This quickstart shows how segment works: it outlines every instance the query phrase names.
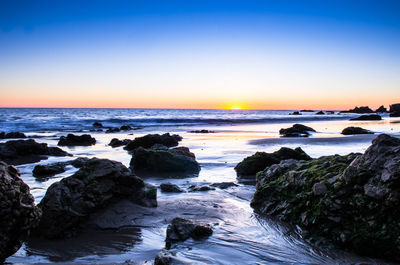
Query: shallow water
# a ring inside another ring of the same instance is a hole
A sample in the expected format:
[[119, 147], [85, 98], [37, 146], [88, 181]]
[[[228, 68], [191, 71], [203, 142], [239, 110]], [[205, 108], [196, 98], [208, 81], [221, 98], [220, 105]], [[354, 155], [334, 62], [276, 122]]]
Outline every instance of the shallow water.
[[[166, 228], [172, 217], [183, 216], [212, 223], [214, 232], [210, 239], [201, 241], [188, 240], [175, 246], [177, 257], [190, 263], [209, 264], [352, 264], [357, 263], [382, 264], [383, 262], [334, 249], [319, 249], [307, 243], [297, 234], [278, 223], [256, 216], [249, 204], [255, 190], [254, 186], [237, 183], [234, 166], [245, 157], [257, 151], [276, 152], [281, 146], [294, 147], [300, 146], [313, 157], [354, 152], [363, 152], [369, 145], [374, 136], [341, 136], [339, 131], [348, 126], [360, 126], [374, 131], [400, 135], [400, 119], [384, 117], [384, 121], [358, 122], [347, 121], [352, 114], [315, 116], [309, 114], [302, 117], [286, 115], [291, 111], [238, 111], [136, 110], [22, 109], [0, 109], [0, 124], [5, 131], [22, 130], [39, 142], [44, 142], [55, 146], [60, 135], [65, 135], [66, 131], [90, 130], [94, 120], [109, 126], [131, 125], [144, 127], [133, 131], [109, 134], [102, 132], [90, 132], [97, 140], [97, 145], [90, 147], [62, 148], [73, 154], [73, 158], [50, 158], [37, 163], [18, 166], [25, 182], [29, 185], [37, 203], [41, 200], [50, 184], [77, 171], [72, 166], [65, 172], [50, 179], [39, 181], [31, 175], [35, 165], [69, 160], [79, 156], [108, 158], [119, 161], [128, 166], [131, 156], [121, 148], [112, 148], [107, 145], [112, 138], [133, 138], [149, 133], [176, 132], [184, 137], [180, 145], [189, 147], [201, 165], [199, 177], [178, 179], [144, 178], [148, 182], [155, 185], [170, 181], [186, 190], [190, 185], [232, 181], [240, 186], [204, 192], [188, 192], [180, 194], [169, 194], [158, 191], [158, 208], [140, 208], [141, 216], [134, 213], [135, 206], [127, 202], [122, 202], [113, 208], [120, 218], [115, 221], [115, 226], [101, 232], [94, 231], [72, 239], [51, 241], [33, 239], [26, 242], [19, 251], [6, 261], [12, 263], [90, 263], [105, 264], [121, 262], [128, 260], [141, 262], [154, 260], [154, 256], [164, 247]], [[279, 138], [278, 130], [299, 122], [318, 130], [309, 138]], [[194, 134], [187, 131], [205, 129], [216, 131], [209, 134]]]

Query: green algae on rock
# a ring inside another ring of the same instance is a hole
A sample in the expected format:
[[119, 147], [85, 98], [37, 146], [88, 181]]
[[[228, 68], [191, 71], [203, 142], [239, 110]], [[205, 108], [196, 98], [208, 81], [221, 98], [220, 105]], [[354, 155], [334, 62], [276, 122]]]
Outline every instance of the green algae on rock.
[[308, 239], [315, 240], [325, 238], [340, 246], [351, 249], [363, 255], [374, 256], [400, 261], [400, 140], [383, 134], [378, 136], [364, 154], [360, 155], [356, 154], [327, 156], [309, 161], [303, 161], [287, 160], [269, 167], [257, 174], [257, 190], [252, 200], [251, 205], [257, 213], [273, 217], [300, 227]]

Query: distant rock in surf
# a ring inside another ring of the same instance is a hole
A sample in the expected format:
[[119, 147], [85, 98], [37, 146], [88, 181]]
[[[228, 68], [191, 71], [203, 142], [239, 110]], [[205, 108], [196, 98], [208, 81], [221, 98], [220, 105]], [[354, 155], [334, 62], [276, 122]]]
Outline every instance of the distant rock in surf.
[[299, 111], [295, 111], [291, 113], [288, 114], [291, 115], [302, 115]]
[[122, 199], [127, 199], [140, 205], [149, 206], [156, 206], [156, 187], [145, 184], [143, 180], [131, 173], [122, 163], [105, 159], [92, 158], [85, 163], [75, 174], [51, 185], [48, 189], [44, 197], [38, 206], [42, 209], [43, 214], [38, 227], [34, 231], [36, 236], [43, 236], [47, 238], [61, 238], [73, 236], [79, 231], [82, 224], [98, 211], [107, 207], [108, 204]]
[[185, 192], [180, 188], [178, 188], [180, 187], [176, 185], [168, 182], [169, 183], [164, 183], [160, 184], [160, 188], [162, 192], [171, 193], [180, 193]]
[[374, 114], [370, 114], [372, 115], [362, 115], [358, 117], [350, 119], [350, 121], [367, 121], [382, 120], [382, 117], [380, 115]]
[[0, 160], [10, 164], [17, 165], [37, 162], [44, 159], [47, 159], [47, 156], [66, 156], [71, 155], [61, 149], [57, 147], [48, 147], [46, 143], [37, 143], [32, 139], [27, 140], [16, 140], [8, 141], [5, 143], [0, 143]]
[[393, 112], [400, 112], [400, 103], [398, 103], [390, 105], [390, 110], [388, 110], [392, 113]]
[[322, 115], [326, 114], [322, 111], [320, 111], [315, 114], [317, 115]]
[[98, 122], [94, 122], [93, 125], [93, 127], [98, 128], [102, 128], [103, 127], [102, 123]]
[[133, 140], [128, 144], [126, 145], [124, 149], [131, 151], [139, 147], [148, 148], [152, 147], [153, 145], [158, 144], [164, 145], [168, 147], [172, 147], [177, 146], [182, 139], [182, 137], [178, 135], [171, 135], [168, 133], [166, 133], [161, 135], [159, 134], [150, 134], [140, 137], [138, 137]]
[[310, 133], [308, 132], [314, 132], [316, 131], [312, 128], [301, 124], [294, 124], [293, 126], [289, 128], [284, 128], [280, 129], [279, 133], [284, 137], [308, 137]]
[[203, 129], [201, 130], [197, 130], [189, 131], [189, 133], [193, 133], [204, 134], [211, 133], [215, 133], [214, 131], [206, 130], [207, 129]]
[[62, 162], [60, 163], [56, 163], [44, 165], [36, 165], [33, 170], [32, 172], [34, 177], [39, 178], [47, 178], [55, 175], [61, 173], [65, 172], [66, 163]]
[[252, 200], [251, 205], [257, 213], [277, 219], [301, 227], [304, 237], [315, 242], [325, 242], [326, 239], [340, 246], [353, 250], [362, 255], [375, 256], [400, 261], [400, 139], [383, 134], [378, 136], [364, 154], [350, 154], [346, 156], [326, 156], [308, 161], [302, 161], [286, 160], [267, 168], [257, 175], [257, 189]]
[[282, 147], [281, 149], [272, 153], [261, 152], [257, 152], [253, 155], [246, 158], [238, 164], [234, 168], [237, 174], [238, 178], [247, 179], [255, 179], [257, 173], [274, 164], [279, 164], [283, 160], [291, 159], [300, 160], [308, 160], [312, 159], [299, 147], [295, 149], [291, 149], [286, 147]]
[[128, 139], [120, 140], [116, 138], [113, 138], [108, 145], [114, 148], [116, 147], [125, 146], [131, 142], [133, 140]]
[[344, 129], [343, 129], [341, 133], [341, 134], [345, 135], [349, 135], [364, 134], [372, 134], [374, 133], [370, 131], [362, 128], [360, 127], [348, 127]]
[[356, 107], [353, 109], [352, 109], [345, 111], [341, 111], [341, 113], [356, 113], [360, 114], [369, 113], [374, 113], [374, 111], [367, 106], [362, 106], [360, 107]]
[[201, 169], [195, 158], [194, 154], [190, 152], [188, 148], [182, 147], [184, 148], [166, 149], [147, 149], [140, 147], [132, 150], [132, 158], [130, 162], [130, 167], [136, 174], [141, 175], [173, 176], [179, 177], [183, 177], [197, 175]]
[[88, 146], [96, 144], [96, 139], [87, 134], [85, 134], [78, 136], [73, 134], [69, 134], [65, 137], [66, 136], [61, 136], [58, 143], [59, 146]]
[[386, 113], [389, 111], [382, 105], [374, 111], [377, 113]]
[[0, 263], [3, 263], [6, 258], [18, 251], [24, 241], [29, 236], [30, 232], [39, 222], [41, 216], [41, 212], [39, 208], [35, 206], [34, 199], [30, 193], [30, 189], [28, 185], [24, 183], [20, 176], [19, 170], [15, 167], [0, 161], [0, 228]]
[[0, 139], [19, 139], [26, 138], [26, 135], [24, 133], [18, 132], [11, 132], [7, 133], [3, 132], [0, 132]]
[[301, 112], [314, 112], [314, 110], [310, 110], [305, 109], [301, 110], [299, 111]]

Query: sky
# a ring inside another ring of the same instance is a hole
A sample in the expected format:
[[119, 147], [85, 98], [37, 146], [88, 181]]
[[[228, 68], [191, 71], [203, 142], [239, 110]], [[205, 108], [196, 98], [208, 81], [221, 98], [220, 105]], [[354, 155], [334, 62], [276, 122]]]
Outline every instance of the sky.
[[75, 1], [0, 0], [0, 107], [100, 107], [123, 108], [239, 108], [262, 109], [346, 109], [362, 105], [374, 107], [400, 102], [400, 1], [300, 0], [229, 1], [187, 0], [101, 1]]

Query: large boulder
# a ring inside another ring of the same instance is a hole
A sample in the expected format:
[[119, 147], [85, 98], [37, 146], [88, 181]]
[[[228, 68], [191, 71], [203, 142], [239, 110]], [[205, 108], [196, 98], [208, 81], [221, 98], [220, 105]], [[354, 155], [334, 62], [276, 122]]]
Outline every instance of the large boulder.
[[130, 167], [136, 174], [143, 175], [150, 175], [177, 176], [185, 176], [196, 175], [200, 172], [200, 167], [193, 154], [186, 148], [166, 149], [147, 149], [140, 147], [133, 150], [132, 158], [130, 162]]
[[388, 115], [391, 117], [400, 117], [400, 111], [394, 111], [396, 112], [392, 112]]
[[357, 120], [363, 121], [367, 121], [382, 120], [381, 116], [376, 114], [373, 114], [369, 115], [362, 115], [358, 117], [350, 119], [352, 121], [359, 121]]
[[57, 147], [48, 147], [46, 143], [37, 143], [32, 139], [27, 140], [16, 140], [8, 141], [5, 143], [0, 143], [0, 160], [10, 164], [17, 165], [27, 163], [34, 163], [47, 158], [47, 156], [66, 156], [70, 154]]
[[385, 135], [379, 135], [363, 155], [352, 154], [345, 156], [329, 156], [302, 162], [291, 160], [286, 160], [270, 167], [258, 174], [257, 183], [257, 189], [251, 204], [255, 211], [301, 227], [305, 237], [313, 241], [322, 242], [327, 239], [340, 246], [351, 249], [363, 255], [375, 256], [400, 261], [400, 139]]
[[159, 134], [150, 134], [140, 137], [136, 138], [126, 145], [124, 149], [131, 151], [139, 147], [148, 148], [149, 148], [156, 144], [160, 144], [168, 147], [172, 147], [177, 146], [182, 139], [182, 137], [178, 135], [171, 135], [168, 133], [166, 133], [161, 135]]
[[60, 238], [74, 235], [90, 216], [101, 209], [104, 209], [109, 203], [124, 199], [128, 199], [138, 204], [146, 206], [156, 206], [156, 188], [145, 184], [143, 180], [131, 173], [122, 163], [105, 159], [92, 158], [85, 163], [75, 174], [51, 185], [48, 189], [44, 197], [38, 206], [42, 209], [43, 215], [40, 221], [39, 227], [35, 230], [35, 234], [50, 238]]
[[294, 124], [292, 127], [288, 128], [284, 128], [280, 129], [279, 133], [284, 137], [308, 137], [310, 133], [308, 132], [314, 132], [316, 131], [312, 128], [301, 124]]
[[242, 161], [236, 165], [235, 170], [239, 178], [251, 179], [255, 179], [255, 175], [259, 172], [272, 165], [280, 163], [280, 161], [288, 159], [305, 160], [310, 160], [311, 158], [299, 147], [295, 149], [291, 149], [286, 147], [282, 147], [281, 149], [272, 153], [260, 152], [256, 152], [254, 155], [247, 157]]
[[356, 107], [353, 109], [352, 109], [345, 111], [341, 111], [341, 113], [356, 113], [360, 114], [369, 113], [374, 113], [374, 111], [367, 106], [362, 106], [360, 107]]
[[14, 254], [21, 246], [23, 242], [30, 233], [31, 229], [35, 227], [38, 223], [41, 215], [40, 209], [35, 206], [33, 197], [30, 193], [30, 190], [28, 185], [24, 183], [20, 176], [19, 170], [13, 166], [12, 166], [0, 161], [0, 245], [0, 263], [3, 263], [6, 258]]
[[206, 238], [212, 235], [213, 231], [212, 230], [211, 225], [198, 223], [186, 218], [176, 217], [171, 222], [167, 228], [166, 243], [166, 248], [170, 248], [171, 244], [175, 242], [184, 241], [191, 237], [194, 239], [199, 239]]
[[85, 134], [78, 136], [73, 134], [69, 134], [65, 137], [66, 136], [61, 136], [58, 143], [59, 146], [90, 146], [95, 144], [96, 143], [96, 139], [87, 134]]
[[342, 130], [341, 134], [345, 135], [349, 135], [364, 134], [372, 134], [374, 133], [370, 131], [362, 128], [360, 127], [346, 127], [346, 128]]

